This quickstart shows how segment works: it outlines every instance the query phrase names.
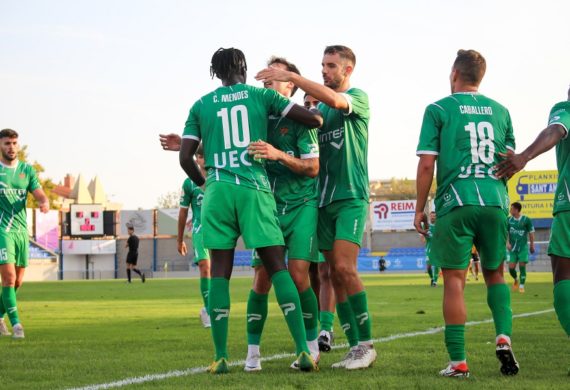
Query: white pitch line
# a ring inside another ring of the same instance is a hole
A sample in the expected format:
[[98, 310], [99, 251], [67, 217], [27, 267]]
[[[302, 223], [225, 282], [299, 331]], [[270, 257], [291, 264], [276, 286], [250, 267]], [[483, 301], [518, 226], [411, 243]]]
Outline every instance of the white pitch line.
[[[159, 374], [151, 374], [143, 376], [130, 378], [108, 383], [91, 385], [83, 387], [73, 388], [69, 390], [95, 390], [117, 388], [131, 385], [177, 377], [187, 376], [205, 372], [208, 367], [196, 367], [183, 370], [175, 370]], [[399, 339], [407, 338], [425, 335], [431, 335], [436, 334], [444, 330], [444, 327], [436, 327], [423, 331], [419, 331], [392, 335], [385, 337], [372, 340], [376, 343], [383, 343]], [[294, 358], [296, 355], [292, 353], [282, 353], [260, 359], [266, 361], [280, 360], [286, 358]], [[513, 315], [513, 318], [521, 318], [540, 315], [553, 312], [555, 309], [552, 309]], [[493, 323], [493, 319], [489, 319], [478, 321], [470, 321], [464, 325], [471, 326], [489, 323]], [[244, 366], [245, 360], [229, 362], [229, 366]], [[345, 343], [341, 344], [337, 344], [332, 347], [334, 349], [347, 348], [348, 344]]]

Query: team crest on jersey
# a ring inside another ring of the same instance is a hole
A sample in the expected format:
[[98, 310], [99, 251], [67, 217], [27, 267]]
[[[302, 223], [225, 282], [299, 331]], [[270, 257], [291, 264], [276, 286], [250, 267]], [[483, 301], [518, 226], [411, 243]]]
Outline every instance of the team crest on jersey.
[[26, 177], [25, 173], [20, 173], [19, 176], [20, 179], [24, 179]]
[[279, 128], [281, 129], [279, 130], [282, 136], [286, 135], [287, 134], [289, 130], [288, 127], [281, 127], [283, 128]]

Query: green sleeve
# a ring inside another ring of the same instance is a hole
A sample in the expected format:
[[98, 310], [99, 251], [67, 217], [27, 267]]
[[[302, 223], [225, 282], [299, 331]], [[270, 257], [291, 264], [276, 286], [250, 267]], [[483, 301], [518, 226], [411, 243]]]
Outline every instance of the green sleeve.
[[32, 192], [41, 187], [37, 174], [35, 170], [32, 166], [28, 166], [29, 170], [29, 176], [30, 178], [27, 190], [28, 192]]
[[560, 125], [564, 128], [566, 132], [565, 137], [567, 137], [570, 126], [570, 110], [566, 109], [559, 109], [558, 104], [552, 108], [549, 117], [548, 126], [556, 124]]
[[505, 144], [506, 148], [512, 150], [514, 153], [516, 147], [513, 129], [511, 117], [509, 112], [507, 110], [507, 126], [505, 140]]
[[191, 180], [188, 177], [184, 182], [182, 188], [182, 192], [180, 200], [180, 207], [186, 208], [190, 207], [192, 196], [192, 192], [193, 192]]
[[350, 106], [347, 115], [353, 114], [354, 115], [363, 118], [369, 118], [370, 114], [368, 96], [365, 92], [357, 88], [353, 88], [344, 93], [344, 97], [345, 96]]
[[275, 91], [271, 89], [259, 89], [261, 92], [262, 99], [265, 105], [268, 110], [269, 115], [280, 116], [286, 116], [291, 108], [295, 103], [284, 97]]
[[529, 233], [533, 233], [535, 230], [531, 219], [527, 217], [526, 220], [527, 230]]
[[439, 105], [435, 104], [431, 104], [426, 109], [423, 118], [419, 141], [416, 154], [418, 155], [427, 154], [438, 155], [440, 150], [440, 131], [443, 124], [442, 117], [445, 113]]
[[301, 160], [302, 159], [315, 158], [319, 158], [319, 151], [317, 129], [313, 129], [307, 130], [304, 127], [299, 133], [297, 139], [297, 146], [299, 150]]
[[185, 126], [182, 138], [187, 138], [194, 139], [198, 141], [202, 139], [200, 124], [200, 115], [201, 101], [199, 100], [193, 105], [191, 109], [187, 120]]

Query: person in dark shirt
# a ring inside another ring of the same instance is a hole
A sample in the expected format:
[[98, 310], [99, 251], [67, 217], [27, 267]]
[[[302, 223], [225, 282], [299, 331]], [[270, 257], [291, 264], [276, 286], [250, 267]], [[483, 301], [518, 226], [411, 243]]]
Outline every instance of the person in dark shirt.
[[138, 269], [136, 267], [138, 259], [138, 253], [139, 239], [134, 233], [134, 227], [129, 224], [128, 231], [129, 237], [125, 247], [128, 248], [128, 251], [126, 259], [127, 267], [127, 273], [128, 283], [131, 283], [131, 270], [138, 274], [141, 278], [142, 282], [144, 283], [146, 279], [144, 274]]

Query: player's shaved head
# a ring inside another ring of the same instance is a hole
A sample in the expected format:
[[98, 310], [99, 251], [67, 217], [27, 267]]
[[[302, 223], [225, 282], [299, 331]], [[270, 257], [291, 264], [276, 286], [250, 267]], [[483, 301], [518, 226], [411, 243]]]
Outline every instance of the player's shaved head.
[[332, 46], [327, 46], [324, 51], [324, 54], [339, 54], [340, 58], [346, 61], [347, 61], [354, 67], [356, 63], [356, 60], [354, 52], [349, 48], [345, 46], [341, 45], [330, 45]]
[[219, 48], [214, 54], [211, 60], [210, 73], [213, 79], [214, 76], [222, 80], [226, 80], [230, 79], [234, 76], [245, 76], [247, 70], [247, 66], [245, 56], [241, 50], [234, 48]]
[[476, 86], [480, 84], [486, 71], [486, 60], [480, 53], [474, 50], [462, 50], [462, 49], [457, 52], [457, 56], [452, 67], [457, 73], [460, 79], [465, 83]]

